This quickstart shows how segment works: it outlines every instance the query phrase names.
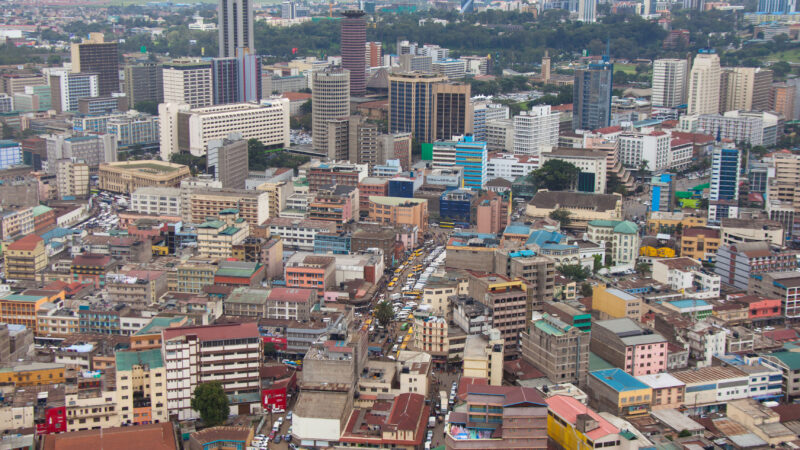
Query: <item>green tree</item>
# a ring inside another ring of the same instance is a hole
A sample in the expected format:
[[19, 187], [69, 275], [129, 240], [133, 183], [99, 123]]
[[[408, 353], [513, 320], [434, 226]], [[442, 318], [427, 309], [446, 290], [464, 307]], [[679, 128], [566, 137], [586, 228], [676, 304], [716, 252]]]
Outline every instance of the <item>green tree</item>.
[[562, 275], [574, 281], [579, 282], [583, 281], [591, 275], [591, 272], [580, 264], [568, 264], [558, 266], [557, 269]]
[[568, 226], [571, 222], [571, 217], [570, 219], [571, 212], [563, 208], [559, 208], [551, 212], [549, 215], [550, 218], [560, 222], [561, 226], [564, 227]]
[[571, 189], [575, 184], [580, 173], [580, 169], [568, 162], [562, 160], [552, 159], [544, 163], [541, 167], [530, 174], [529, 178], [538, 189], [546, 189], [552, 191], [562, 191]]
[[588, 283], [583, 283], [581, 286], [581, 295], [584, 297], [591, 297], [593, 294], [593, 290], [592, 286]]
[[595, 273], [600, 270], [603, 266], [602, 259], [603, 259], [601, 255], [593, 255], [593, 272], [596, 272]]
[[134, 109], [137, 111], [153, 115], [158, 115], [158, 102], [150, 100], [147, 100], [138, 102], [134, 105]]
[[648, 264], [641, 262], [643, 263], [637, 263], [635, 267], [635, 271], [641, 275], [643, 275], [648, 272], [650, 268]]
[[274, 356], [277, 352], [275, 344], [271, 342], [268, 342], [264, 343], [264, 354], [267, 356]]
[[210, 426], [214, 426], [223, 423], [228, 417], [230, 413], [230, 409], [227, 397], [220, 382], [216, 381], [204, 383], [196, 387], [191, 402], [191, 408], [199, 413], [205, 425]]
[[195, 175], [206, 172], [206, 156], [199, 157], [192, 155], [189, 153], [175, 153], [170, 156], [170, 162], [186, 165], [190, 168], [192, 174]]
[[376, 318], [380, 323], [381, 325], [386, 326], [391, 322], [394, 317], [394, 312], [391, 305], [388, 301], [384, 301], [379, 303], [375, 309], [374, 314]]

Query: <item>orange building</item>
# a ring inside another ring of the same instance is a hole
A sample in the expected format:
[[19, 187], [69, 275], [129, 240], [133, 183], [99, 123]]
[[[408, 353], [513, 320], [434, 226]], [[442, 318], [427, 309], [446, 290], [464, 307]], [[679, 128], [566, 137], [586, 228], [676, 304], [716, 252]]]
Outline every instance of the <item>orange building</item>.
[[427, 199], [378, 196], [371, 196], [369, 199], [369, 219], [382, 224], [391, 225], [396, 224], [417, 226], [422, 233], [427, 230], [429, 217]]
[[335, 269], [336, 259], [330, 256], [309, 255], [302, 257], [301, 261], [293, 261], [290, 259], [285, 268], [285, 274], [286, 286], [289, 288], [302, 288], [315, 289], [318, 296], [323, 296], [325, 289], [332, 287], [335, 283]]
[[49, 296], [34, 295], [10, 294], [0, 298], [0, 322], [23, 325], [32, 330], [36, 330], [37, 320], [37, 312], [43, 304], [49, 301]]
[[783, 114], [786, 121], [796, 120], [794, 112], [795, 103], [797, 101], [795, 87], [783, 83], [773, 85], [773, 105], [772, 109], [777, 112]]

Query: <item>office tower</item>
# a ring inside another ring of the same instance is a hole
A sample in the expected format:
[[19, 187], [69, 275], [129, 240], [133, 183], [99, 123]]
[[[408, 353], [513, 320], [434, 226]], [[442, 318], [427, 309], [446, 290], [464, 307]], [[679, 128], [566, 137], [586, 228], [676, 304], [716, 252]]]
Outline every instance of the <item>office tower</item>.
[[56, 175], [58, 195], [61, 200], [70, 197], [84, 198], [88, 196], [89, 192], [90, 178], [89, 174], [90, 170], [89, 165], [69, 159], [61, 159], [56, 162]]
[[287, 0], [282, 2], [281, 9], [281, 18], [290, 20], [297, 18], [296, 6], [295, 2], [291, 0]]
[[769, 110], [771, 98], [773, 74], [771, 70], [747, 67], [735, 67], [722, 70], [720, 80], [720, 112], [735, 111], [762, 111]]
[[99, 96], [106, 96], [120, 91], [118, 42], [104, 42], [104, 37], [102, 33], [90, 33], [89, 39], [80, 44], [76, 43], [71, 44], [71, 54], [72, 72], [76, 73], [85, 72], [98, 73]]
[[514, 154], [525, 155], [533, 155], [538, 156], [543, 151], [548, 151], [558, 145], [559, 125], [559, 121], [560, 113], [551, 111], [550, 105], [533, 106], [530, 111], [524, 111], [513, 118], [514, 128], [513, 142]]
[[380, 150], [379, 141], [380, 132], [376, 123], [367, 122], [363, 116], [354, 115], [349, 118], [349, 151], [348, 160], [354, 163], [361, 164], [368, 164], [372, 167], [386, 162], [386, 156], [381, 154]]
[[262, 81], [262, 60], [261, 56], [250, 54], [241, 54], [237, 56], [238, 101], [243, 102], [257, 102], [261, 100], [263, 94]]
[[434, 60], [431, 66], [431, 70], [436, 73], [446, 76], [449, 80], [461, 80], [465, 78], [466, 74], [466, 61], [458, 59], [443, 59], [439, 60]]
[[411, 132], [417, 141], [423, 143], [433, 142], [435, 138], [433, 127], [434, 103], [433, 99], [434, 86], [446, 82], [446, 78], [440, 75], [420, 73], [401, 73], [389, 75], [389, 129], [390, 133], [405, 132]]
[[608, 61], [606, 56], [602, 62], [592, 63], [575, 71], [573, 93], [573, 130], [593, 130], [609, 126], [611, 115], [611, 95], [613, 79], [613, 64]]
[[226, 138], [231, 132], [240, 132], [244, 140], [257, 139], [268, 148], [284, 148], [290, 146], [289, 131], [289, 100], [284, 97], [263, 101], [259, 104], [253, 103], [238, 103], [191, 109], [187, 104], [162, 103], [159, 107], [160, 152], [163, 160], [168, 161], [171, 155], [177, 153], [190, 153], [195, 156], [206, 156], [209, 141]]
[[578, 0], [578, 20], [584, 22], [591, 23], [596, 22], [597, 0]]
[[795, 107], [797, 100], [795, 87], [785, 83], [773, 84], [773, 97], [770, 109], [783, 115], [786, 121], [791, 121], [796, 119], [795, 111]]
[[46, 76], [42, 74], [30, 74], [8, 73], [0, 74], [0, 92], [12, 95], [25, 92], [25, 86], [48, 86], [48, 80]]
[[225, 58], [215, 58], [211, 61], [212, 67], [212, 101], [214, 105], [233, 103], [238, 102], [238, 89], [237, 60], [234, 56]]
[[365, 51], [366, 65], [371, 68], [383, 66], [382, 57], [382, 42], [367, 42], [365, 45]]
[[551, 75], [551, 59], [549, 56], [549, 52], [545, 49], [545, 54], [542, 59], [541, 66], [541, 81], [545, 83], [549, 82]]
[[[328, 140], [327, 121], [337, 119], [343, 119], [350, 116], [350, 73], [347, 69], [333, 68], [313, 72], [312, 79], [312, 146], [316, 152], [328, 152]], [[337, 155], [329, 155], [331, 159]]]
[[398, 57], [398, 64], [401, 72], [432, 72], [432, 67], [433, 59], [429, 56], [409, 54], [403, 54]]
[[350, 95], [357, 96], [363, 96], [366, 91], [366, 63], [365, 59], [366, 31], [366, 24], [363, 11], [347, 11], [343, 13], [344, 17], [341, 22], [341, 47], [342, 67], [350, 72]]
[[213, 102], [212, 92], [213, 88], [212, 63], [204, 61], [177, 61], [163, 66], [163, 87], [165, 103], [187, 104], [192, 108], [211, 106]]
[[688, 102], [687, 112], [689, 115], [710, 114], [717, 114], [719, 110], [720, 78], [720, 63], [719, 56], [711, 50], [702, 50], [695, 58], [690, 73], [688, 91]]
[[381, 134], [378, 138], [378, 142], [381, 164], [390, 159], [395, 159], [399, 160], [403, 171], [407, 171], [411, 169], [412, 157], [412, 133], [403, 132], [389, 134]]
[[221, 139], [216, 139], [208, 141], [207, 162], [207, 173], [213, 175], [215, 179], [221, 182], [223, 188], [245, 189], [245, 179], [247, 178], [249, 169], [248, 160], [248, 147], [247, 140], [243, 139], [241, 133], [231, 133], [228, 137]]
[[50, 87], [46, 85], [41, 85], [37, 86], [25, 86], [25, 91], [22, 93], [13, 94], [13, 98], [14, 110], [22, 112], [29, 111], [48, 110], [52, 108], [52, 97]]
[[758, 0], [757, 12], [785, 14], [795, 12], [796, 8], [796, 0]]
[[474, 12], [474, 0], [461, 0], [461, 4], [460, 11], [462, 14], [466, 13], [470, 13]]
[[446, 140], [472, 132], [471, 86], [467, 84], [442, 83], [434, 85], [433, 94], [434, 108], [434, 135], [436, 140]]
[[472, 100], [472, 129], [473, 135], [476, 141], [481, 141], [485, 142], [487, 139], [487, 124], [491, 121], [509, 119], [509, 108], [504, 105], [493, 103], [489, 99], [479, 97]]
[[652, 92], [652, 105], [671, 108], [684, 104], [686, 100], [687, 90], [688, 61], [683, 59], [656, 59], [653, 65]]
[[486, 142], [476, 142], [472, 136], [465, 136], [457, 140], [438, 141], [433, 144], [433, 168], [450, 168], [456, 166], [463, 168], [463, 187], [470, 189], [484, 189], [487, 179], [488, 152]]
[[252, 0], [220, 0], [218, 9], [219, 19], [219, 57], [223, 58], [236, 56], [240, 50], [246, 53], [255, 53], [255, 49], [253, 31], [254, 27], [253, 10]]
[[53, 107], [57, 112], [74, 111], [78, 111], [78, 101], [80, 98], [95, 97], [99, 96], [99, 78], [98, 74], [92, 73], [71, 73], [64, 70], [62, 71], [52, 71], [50, 77], [50, 82], [51, 98]]
[[719, 224], [722, 218], [738, 218], [738, 210], [740, 162], [739, 149], [719, 146], [712, 151], [712, 160], [708, 218], [709, 223]]
[[162, 65], [154, 63], [145, 63], [136, 65], [127, 65], [124, 69], [124, 91], [128, 100], [130, 107], [135, 108], [136, 104], [145, 101], [151, 101], [157, 104], [164, 101]]

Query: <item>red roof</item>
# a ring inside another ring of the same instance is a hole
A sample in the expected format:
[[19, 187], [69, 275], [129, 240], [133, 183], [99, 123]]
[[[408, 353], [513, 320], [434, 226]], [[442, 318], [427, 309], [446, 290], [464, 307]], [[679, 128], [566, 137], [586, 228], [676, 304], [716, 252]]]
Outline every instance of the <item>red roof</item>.
[[488, 385], [488, 378], [468, 377], [462, 377], [459, 381], [458, 388], [457, 397], [462, 400], [466, 397], [467, 391], [469, 386], [474, 385]]
[[150, 424], [131, 427], [119, 427], [43, 435], [42, 449], [49, 450], [75, 450], [98, 449], [102, 448], [120, 450], [147, 448], [149, 450], [173, 450], [178, 448], [176, 442], [172, 422], [164, 422], [156, 424]]
[[111, 257], [107, 255], [94, 254], [90, 253], [85, 253], [87, 254], [78, 255], [73, 258], [72, 265], [83, 266], [98, 266], [102, 267], [107, 265], [111, 261]]
[[780, 422], [783, 423], [793, 421], [800, 420], [800, 404], [781, 404], [777, 406], [772, 408], [780, 417]]
[[696, 144], [705, 144], [710, 143], [714, 141], [714, 137], [710, 135], [698, 133], [693, 133], [673, 131], [671, 134], [672, 138], [687, 139]]
[[710, 228], [704, 227], [692, 227], [688, 228], [684, 228], [682, 233], [684, 237], [696, 237], [702, 235], [708, 238], [719, 238], [720, 234], [719, 229]]
[[682, 138], [673, 138], [671, 141], [671, 147], [676, 147], [683, 146], [688, 144], [692, 144], [692, 142], [690, 139]]
[[517, 386], [504, 386], [474, 385], [467, 386], [467, 395], [480, 395], [501, 396], [505, 398], [502, 402], [503, 406], [512, 406], [524, 403], [529, 403], [541, 405], [546, 405], [545, 400], [537, 390], [533, 388], [528, 388]]
[[650, 133], [650, 136], [662, 136], [667, 134], [666, 132], [662, 131], [654, 131]]
[[276, 287], [272, 289], [268, 296], [268, 300], [273, 301], [280, 301], [300, 303], [306, 303], [311, 301], [316, 291], [312, 289]]
[[794, 330], [790, 329], [777, 329], [779, 330], [768, 331], [764, 331], [763, 336], [779, 342], [784, 342], [797, 340], [797, 334]]
[[573, 104], [569, 103], [571, 104], [564, 104], [551, 106], [551, 111], [573, 111]]
[[9, 250], [22, 251], [34, 251], [38, 243], [44, 241], [40, 236], [33, 234], [28, 234], [22, 238], [8, 245], [7, 248]]
[[260, 336], [258, 329], [257, 322], [249, 322], [245, 323], [214, 325], [187, 327], [171, 328], [163, 330], [164, 340], [169, 340], [177, 337], [186, 336], [195, 336], [201, 341], [213, 341], [225, 339], [235, 339], [256, 338]]
[[573, 425], [577, 424], [577, 416], [583, 414], [591, 416], [597, 423], [597, 427], [585, 433], [587, 437], [593, 440], [599, 439], [611, 434], [619, 433], [620, 430], [594, 411], [573, 397], [562, 395], [554, 395], [546, 400], [549, 409], [560, 417]]
[[395, 426], [399, 430], [416, 430], [425, 405], [425, 396], [415, 393], [404, 393], [395, 397], [390, 414], [386, 421], [387, 424]]
[[594, 130], [595, 133], [604, 134], [608, 134], [612, 133], [621, 132], [622, 128], [619, 126], [608, 126], [610, 127], [606, 127]]
[[288, 99], [291, 101], [298, 101], [310, 99], [312, 95], [307, 93], [293, 92], [284, 92], [282, 95], [283, 97]]

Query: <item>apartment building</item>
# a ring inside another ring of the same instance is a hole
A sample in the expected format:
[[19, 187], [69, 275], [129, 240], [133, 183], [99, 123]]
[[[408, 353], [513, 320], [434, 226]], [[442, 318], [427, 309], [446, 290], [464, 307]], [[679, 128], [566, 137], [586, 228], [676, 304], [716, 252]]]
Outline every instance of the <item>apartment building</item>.
[[593, 289], [592, 310], [598, 312], [601, 319], [629, 318], [636, 321], [640, 320], [641, 316], [644, 312], [642, 299], [627, 292], [614, 288], [610, 288], [605, 285], [598, 285]]
[[203, 61], [179, 60], [163, 66], [162, 72], [163, 86], [163, 103], [186, 104], [193, 108], [199, 108], [211, 106], [213, 102], [212, 93], [213, 89], [212, 66], [210, 62]]
[[251, 227], [263, 224], [269, 219], [269, 193], [265, 191], [258, 191], [239, 189], [206, 188], [190, 191], [188, 199], [188, 206], [192, 223], [202, 223], [209, 217], [218, 216], [222, 211], [236, 209], [240, 218], [244, 219]]
[[287, 209], [287, 201], [294, 191], [293, 185], [291, 182], [281, 181], [279, 182], [266, 182], [261, 184], [256, 187], [256, 190], [260, 191], [264, 191], [268, 193], [268, 213], [270, 218], [275, 218], [280, 217], [281, 212], [285, 209]]
[[498, 386], [502, 385], [503, 373], [504, 340], [497, 329], [492, 328], [488, 330], [488, 335], [467, 335], [464, 346], [462, 366], [462, 377], [472, 379], [474, 378], [487, 380], [488, 384], [494, 386]]
[[681, 248], [680, 255], [697, 260], [713, 261], [716, 257], [717, 252], [720, 245], [720, 231], [714, 228], [700, 227], [693, 227], [691, 228], [684, 228], [681, 235]]
[[129, 210], [146, 214], [180, 217], [182, 212], [181, 199], [181, 192], [180, 188], [174, 187], [141, 187], [132, 192]]
[[280, 236], [285, 246], [299, 250], [313, 251], [316, 235], [322, 233], [336, 233], [337, 227], [335, 222], [293, 219], [272, 217], [264, 224], [268, 227], [270, 235], [275, 235]]
[[238, 210], [233, 209], [221, 211], [217, 220], [208, 220], [197, 226], [197, 245], [198, 253], [201, 257], [205, 257], [220, 260], [232, 257], [233, 246], [243, 243], [245, 239], [249, 236], [249, 226], [245, 219], [239, 217]]
[[490, 308], [492, 316], [492, 326], [500, 331], [502, 337], [505, 341], [506, 353], [511, 354], [520, 352], [518, 348], [520, 333], [525, 331], [527, 325], [526, 314], [528, 306], [528, 287], [524, 281], [511, 279], [503, 275], [497, 274], [488, 274], [470, 273], [469, 280], [469, 292], [474, 296], [476, 300]]
[[90, 179], [89, 175], [90, 169], [88, 164], [76, 162], [69, 160], [61, 160], [56, 163], [56, 178], [58, 195], [60, 199], [64, 199], [68, 197], [81, 198], [86, 198], [89, 193], [89, 183]]
[[142, 425], [140, 424], [167, 422], [169, 418], [167, 400], [168, 396], [166, 370], [162, 355], [162, 351], [160, 347], [152, 349], [133, 351], [119, 351], [114, 354], [115, 361], [117, 400], [121, 424]]
[[372, 221], [387, 225], [395, 224], [416, 226], [421, 232], [427, 230], [428, 224], [428, 203], [426, 199], [373, 196], [369, 197], [369, 213], [368, 218]]
[[6, 246], [4, 251], [5, 263], [5, 270], [8, 278], [15, 280], [28, 280], [32, 281], [37, 279], [37, 274], [42, 272], [47, 266], [48, 260], [43, 239], [35, 234], [29, 234]]
[[261, 392], [259, 371], [262, 354], [262, 341], [256, 321], [247, 323], [173, 328], [163, 330], [162, 352], [166, 366], [167, 410], [170, 415], [175, 415], [181, 420], [195, 419], [199, 416], [191, 407], [191, 398], [196, 387], [204, 382], [219, 381], [228, 396], [257, 393]]
[[556, 316], [546, 313], [534, 313], [528, 330], [521, 333], [520, 341], [522, 356], [521, 358], [543, 372], [547, 378], [557, 383], [567, 383], [583, 384], [589, 369], [589, 357], [590, 331], [566, 323], [560, 316]]
[[203, 292], [203, 286], [210, 286], [214, 284], [214, 277], [217, 269], [216, 265], [196, 263], [190, 261], [177, 266], [177, 291], [179, 292], [199, 294]]
[[665, 338], [651, 330], [641, 328], [636, 321], [629, 318], [622, 318], [596, 322], [593, 327], [590, 347], [591, 351], [617, 367], [635, 376], [659, 373], [667, 370], [667, 342]]
[[323, 297], [324, 291], [334, 286], [336, 277], [336, 258], [331, 256], [311, 255], [306, 255], [301, 261], [291, 263], [285, 266], [285, 274], [286, 286], [291, 288], [314, 289], [319, 297]]
[[600, 412], [609, 412], [619, 417], [625, 418], [630, 417], [640, 417], [648, 414], [651, 409], [652, 395], [652, 388], [622, 370], [618, 368], [613, 368], [590, 372], [587, 378], [587, 389], [591, 402]]
[[741, 289], [747, 288], [752, 276], [768, 272], [794, 271], [798, 266], [796, 251], [781, 248], [762, 241], [763, 242], [751, 242], [729, 245], [723, 245], [718, 249], [714, 272], [721, 277], [721, 282]]

